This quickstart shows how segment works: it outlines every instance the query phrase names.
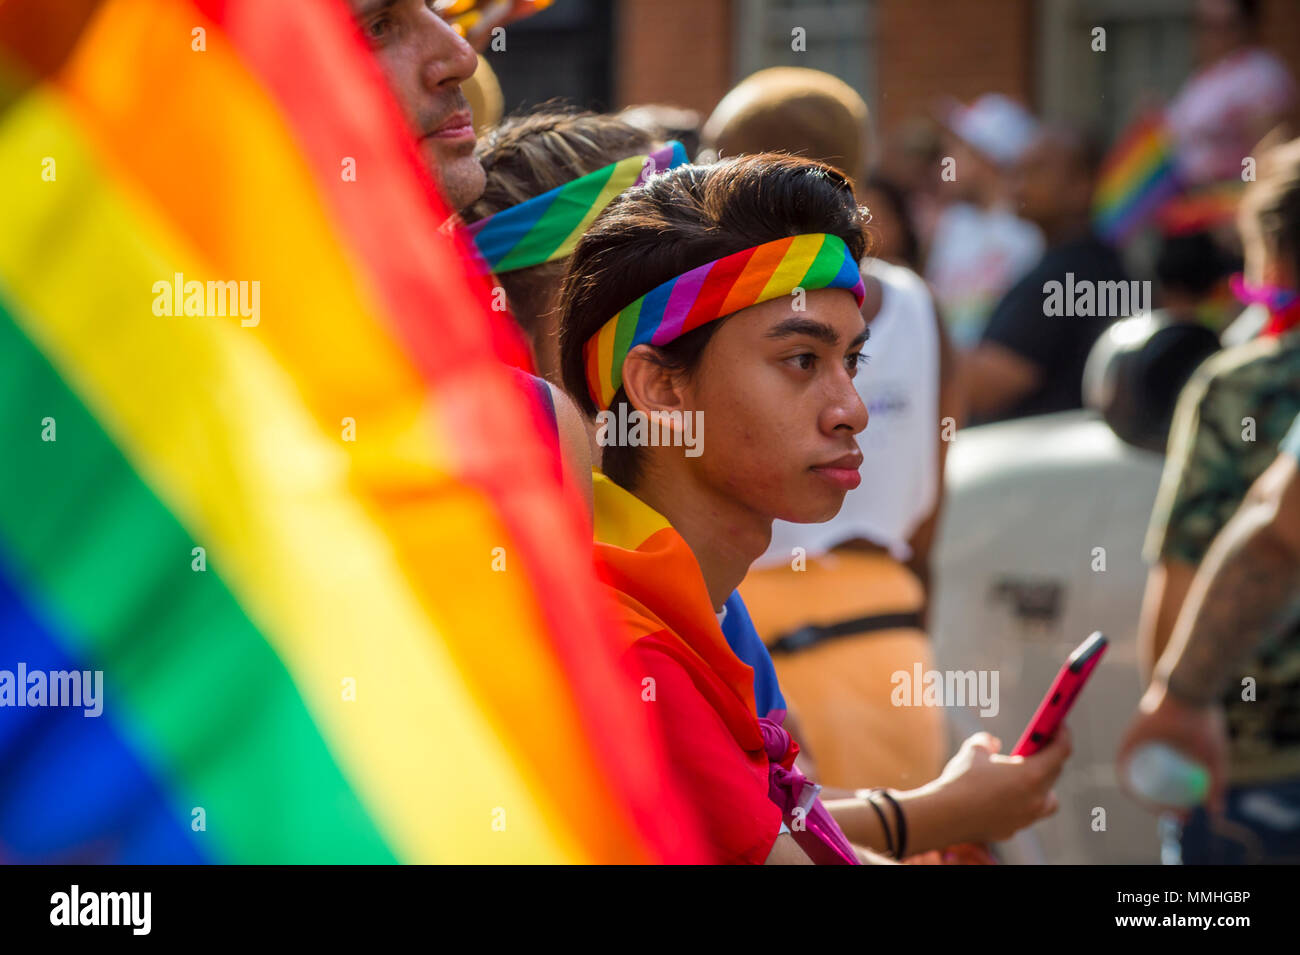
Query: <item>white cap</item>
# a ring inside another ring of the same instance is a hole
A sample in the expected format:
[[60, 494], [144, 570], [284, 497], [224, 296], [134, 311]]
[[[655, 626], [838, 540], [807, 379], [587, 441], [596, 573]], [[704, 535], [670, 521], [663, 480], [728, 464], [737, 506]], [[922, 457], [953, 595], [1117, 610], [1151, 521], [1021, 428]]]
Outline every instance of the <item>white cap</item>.
[[1041, 125], [1024, 107], [1002, 94], [990, 93], [982, 96], [969, 106], [953, 102], [945, 115], [945, 123], [954, 133], [972, 147], [999, 165], [1008, 166], [1018, 161], [1041, 133]]

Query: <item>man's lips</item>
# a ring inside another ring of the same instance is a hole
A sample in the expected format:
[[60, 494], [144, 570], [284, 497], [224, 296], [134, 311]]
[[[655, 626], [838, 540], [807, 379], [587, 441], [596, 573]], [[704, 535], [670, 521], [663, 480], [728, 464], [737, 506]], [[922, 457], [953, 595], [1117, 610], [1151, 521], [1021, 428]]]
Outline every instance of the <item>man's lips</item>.
[[473, 136], [472, 114], [468, 111], [461, 111], [453, 114], [441, 124], [425, 136], [426, 139], [456, 139]]
[[861, 484], [861, 477], [859, 471], [863, 458], [861, 451], [853, 451], [825, 464], [813, 466], [811, 470], [819, 476], [833, 484], [846, 490], [853, 490]]

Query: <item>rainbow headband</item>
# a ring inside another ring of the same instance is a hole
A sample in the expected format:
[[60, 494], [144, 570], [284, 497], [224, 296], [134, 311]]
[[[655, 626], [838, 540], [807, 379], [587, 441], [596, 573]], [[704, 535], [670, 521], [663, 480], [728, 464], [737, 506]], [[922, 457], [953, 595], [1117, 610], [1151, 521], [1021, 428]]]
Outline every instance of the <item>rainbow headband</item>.
[[539, 265], [567, 257], [596, 217], [621, 193], [648, 180], [655, 173], [685, 164], [689, 161], [684, 148], [679, 142], [673, 141], [653, 153], [629, 157], [469, 225], [466, 231], [491, 272], [498, 274]]
[[660, 285], [621, 310], [586, 342], [584, 354], [589, 392], [598, 409], [606, 409], [621, 386], [623, 362], [631, 349], [640, 344], [664, 345], [705, 324], [748, 307], [804, 289], [842, 288], [853, 292], [860, 308], [866, 295], [858, 264], [841, 238], [828, 234], [809, 234], [777, 240], [733, 254], [691, 270]]

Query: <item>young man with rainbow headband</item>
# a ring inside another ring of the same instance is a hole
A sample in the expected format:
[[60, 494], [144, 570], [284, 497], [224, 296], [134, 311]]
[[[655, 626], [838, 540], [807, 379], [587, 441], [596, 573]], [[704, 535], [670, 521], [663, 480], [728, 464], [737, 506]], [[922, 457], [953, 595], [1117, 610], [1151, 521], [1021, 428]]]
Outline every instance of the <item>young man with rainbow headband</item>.
[[[987, 755], [981, 733], [967, 742], [937, 780], [910, 793], [877, 792], [823, 806], [793, 763], [797, 748], [776, 720], [759, 719], [755, 711], [753, 671], [730, 652], [717, 614], [768, 542], [774, 518], [811, 523], [830, 519], [859, 479], [856, 437], [868, 420], [852, 380], [866, 331], [858, 262], [865, 252], [863, 215], [845, 178], [827, 165], [764, 154], [705, 166], [681, 166], [623, 194], [592, 224], [572, 255], [561, 296], [561, 368], [567, 389], [589, 417], [621, 405], [677, 428], [688, 414], [702, 414], [708, 437], [698, 457], [668, 445], [607, 447], [596, 483], [596, 561], [625, 626], [630, 691], [658, 708], [671, 760], [685, 779], [719, 862], [783, 863], [879, 861], [861, 845], [898, 857], [976, 838], [1000, 838], [1055, 809], [1050, 788], [1068, 751], [1068, 739], [1028, 760]], [[1021, 817], [1007, 819], [1007, 802], [1023, 807]], [[1005, 832], [980, 828], [997, 816]]]
[[[871, 333], [862, 358], [869, 367], [854, 383], [871, 416], [870, 429], [859, 439], [866, 467], [873, 476], [870, 486], [850, 491], [835, 518], [815, 525], [775, 521], [769, 549], [756, 560], [740, 589], [799, 720], [798, 739], [815, 760], [819, 783], [851, 791], [867, 785], [910, 788], [933, 778], [942, 769], [949, 746], [942, 708], [895, 706], [891, 675], [935, 668], [924, 617], [928, 599], [930, 552], [941, 506], [947, 441], [941, 440], [941, 418], [960, 415], [954, 363], [931, 295], [920, 275], [872, 256], [859, 263], [867, 294], [863, 312]], [[803, 67], [773, 67], [748, 76], [721, 99], [701, 134], [707, 148], [726, 156], [777, 151], [827, 162], [860, 184], [865, 178], [871, 137], [868, 107], [859, 94], [839, 77]], [[869, 233], [879, 237], [877, 208], [870, 208]]]

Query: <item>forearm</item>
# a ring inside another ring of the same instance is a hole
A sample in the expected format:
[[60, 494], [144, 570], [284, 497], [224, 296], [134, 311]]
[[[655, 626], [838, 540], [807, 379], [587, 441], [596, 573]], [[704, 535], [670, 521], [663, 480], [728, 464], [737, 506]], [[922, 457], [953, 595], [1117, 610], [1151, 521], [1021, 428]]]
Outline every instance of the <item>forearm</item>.
[[1035, 390], [1041, 381], [1041, 374], [1038, 367], [1006, 347], [997, 344], [983, 343], [961, 355], [958, 366], [966, 412], [970, 418], [979, 422], [996, 416], [1012, 407], [1018, 401]]
[[[958, 814], [951, 812], [939, 790], [929, 785], [906, 792], [890, 791], [905, 815], [907, 830], [906, 855], [911, 855], [941, 848], [966, 840], [960, 830]], [[851, 798], [824, 800], [824, 804], [848, 839], [855, 844], [885, 854], [891, 849], [880, 816], [863, 794]], [[897, 830], [891, 807], [883, 804], [882, 809], [893, 833]]]
[[1151, 680], [1157, 663], [1170, 643], [1174, 628], [1196, 573], [1195, 566], [1178, 559], [1166, 558], [1151, 568], [1142, 604], [1137, 643], [1140, 676], [1144, 687]]
[[1208, 553], [1174, 629], [1170, 644], [1156, 666], [1156, 677], [1166, 683], [1171, 693], [1185, 702], [1203, 704], [1215, 701], [1223, 689], [1224, 678], [1282, 621], [1300, 587], [1300, 562], [1294, 550], [1272, 532], [1275, 513], [1270, 507], [1258, 506], [1241, 511], [1224, 529]]

